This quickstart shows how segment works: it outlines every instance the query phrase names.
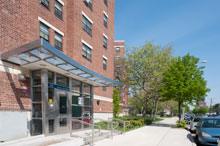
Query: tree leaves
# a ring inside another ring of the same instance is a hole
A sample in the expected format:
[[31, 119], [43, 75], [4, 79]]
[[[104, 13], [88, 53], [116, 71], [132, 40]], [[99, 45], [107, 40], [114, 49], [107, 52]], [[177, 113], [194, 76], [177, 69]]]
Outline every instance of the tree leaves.
[[163, 81], [164, 85], [160, 88], [160, 92], [162, 96], [166, 98], [168, 100], [173, 100], [178, 101], [180, 105], [183, 103], [187, 103], [192, 104], [192, 103], [200, 100], [200, 99], [205, 97], [207, 92], [211, 90], [206, 87], [207, 83], [203, 77], [204, 70], [201, 70], [205, 67], [200, 67], [198, 66], [199, 60], [200, 59], [193, 56], [190, 56], [190, 54], [188, 54], [182, 57], [178, 57], [177, 60], [173, 60], [172, 64], [164, 73], [164, 77], [162, 81]]

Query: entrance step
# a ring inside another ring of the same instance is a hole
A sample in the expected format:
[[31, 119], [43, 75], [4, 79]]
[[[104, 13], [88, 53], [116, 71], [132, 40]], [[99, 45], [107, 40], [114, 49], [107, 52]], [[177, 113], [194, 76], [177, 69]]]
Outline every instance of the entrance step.
[[[94, 135], [94, 142], [108, 138], [111, 138], [113, 136], [122, 134], [122, 132], [121, 131], [113, 130], [113, 132], [111, 135], [111, 131], [107, 130], [100, 130], [102, 131], [95, 130]], [[92, 134], [91, 130], [84, 130], [80, 131], [74, 132], [72, 134], [73, 137], [83, 138], [84, 143], [85, 145], [92, 144]]]

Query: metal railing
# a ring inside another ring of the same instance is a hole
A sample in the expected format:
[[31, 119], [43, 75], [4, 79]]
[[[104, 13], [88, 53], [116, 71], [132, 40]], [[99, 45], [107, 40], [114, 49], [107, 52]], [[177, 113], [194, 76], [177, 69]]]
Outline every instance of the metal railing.
[[97, 121], [97, 119], [100, 123], [100, 121], [103, 122], [107, 123], [107, 131], [108, 129], [111, 133], [111, 137], [113, 140], [113, 133], [115, 130], [119, 125], [119, 123], [114, 121], [104, 120], [100, 118], [95, 118], [92, 120]]
[[[115, 118], [108, 118], [108, 121], [118, 121], [118, 123], [124, 123], [123, 124], [123, 135], [125, 132], [126, 126], [127, 128], [130, 124], [130, 121], [126, 121]], [[118, 124], [117, 128], [116, 126], [115, 129], [118, 128], [119, 125], [120, 124]]]
[[[119, 126], [119, 123], [123, 123], [123, 133], [125, 133], [125, 128], [130, 125], [130, 122], [128, 121], [124, 121], [119, 119], [113, 118], [108, 118], [108, 120], [104, 120], [99, 118], [94, 118], [92, 122], [92, 123], [77, 119], [71, 119], [70, 122], [70, 136], [74, 136], [73, 135], [72, 133], [78, 131], [86, 129], [91, 129], [91, 145], [94, 145], [94, 140], [95, 134], [99, 134], [99, 136], [100, 136], [102, 128], [100, 125], [96, 125], [94, 122], [94, 121], [105, 122], [107, 123], [107, 129], [105, 130], [109, 130], [111, 133], [111, 138], [113, 138], [113, 134]], [[94, 130], [99, 129], [96, 131]], [[73, 129], [76, 128], [78, 129]], [[88, 126], [85, 126], [86, 125]], [[74, 126], [76, 127], [73, 127]]]
[[70, 122], [70, 136], [73, 136], [72, 132], [74, 131], [78, 131], [78, 129], [73, 129], [73, 124], [81, 124], [79, 125], [83, 127], [83, 128], [80, 127], [80, 129], [87, 129], [89, 128], [85, 128], [85, 125], [87, 125], [91, 128], [92, 132], [91, 131], [92, 136], [92, 138], [91, 136], [92, 140], [91, 144], [94, 145], [94, 136], [96, 132], [95, 131], [95, 127], [98, 127], [98, 129], [97, 133], [100, 133], [101, 131], [101, 126], [100, 125], [96, 125], [91, 123], [86, 122], [82, 120], [75, 119], [71, 119]]

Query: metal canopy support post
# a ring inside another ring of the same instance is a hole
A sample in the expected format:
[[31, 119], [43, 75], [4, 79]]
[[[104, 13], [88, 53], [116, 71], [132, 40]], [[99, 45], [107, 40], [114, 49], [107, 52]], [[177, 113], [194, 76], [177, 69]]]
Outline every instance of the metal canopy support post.
[[43, 134], [44, 132], [45, 136], [48, 136], [49, 134], [49, 127], [48, 123], [46, 119], [47, 119], [47, 109], [48, 93], [48, 71], [46, 69], [42, 69], [41, 72], [41, 90], [42, 96], [41, 94], [42, 102], [42, 126]]
[[68, 103], [69, 109], [68, 107], [69, 113], [69, 119], [71, 120], [67, 120], [71, 123], [69, 123], [70, 133], [72, 133], [72, 78], [69, 77], [69, 86], [70, 92], [68, 94], [69, 98], [68, 96], [69, 100], [69, 105]]
[[93, 113], [94, 105], [94, 99], [93, 101], [94, 97], [94, 88], [91, 84], [90, 89], [90, 96], [91, 100], [90, 98], [91, 104], [91, 113], [90, 111], [91, 116], [90, 116], [92, 120], [92, 124], [94, 124], [94, 111]]

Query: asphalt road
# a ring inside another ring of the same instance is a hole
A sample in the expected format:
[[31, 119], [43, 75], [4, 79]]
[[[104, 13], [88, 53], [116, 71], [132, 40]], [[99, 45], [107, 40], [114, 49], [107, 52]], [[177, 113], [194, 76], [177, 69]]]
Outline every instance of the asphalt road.
[[195, 136], [197, 135], [195, 133], [191, 133], [192, 136], [197, 145], [198, 146], [205, 146], [200, 144], [199, 145], [198, 141]]

